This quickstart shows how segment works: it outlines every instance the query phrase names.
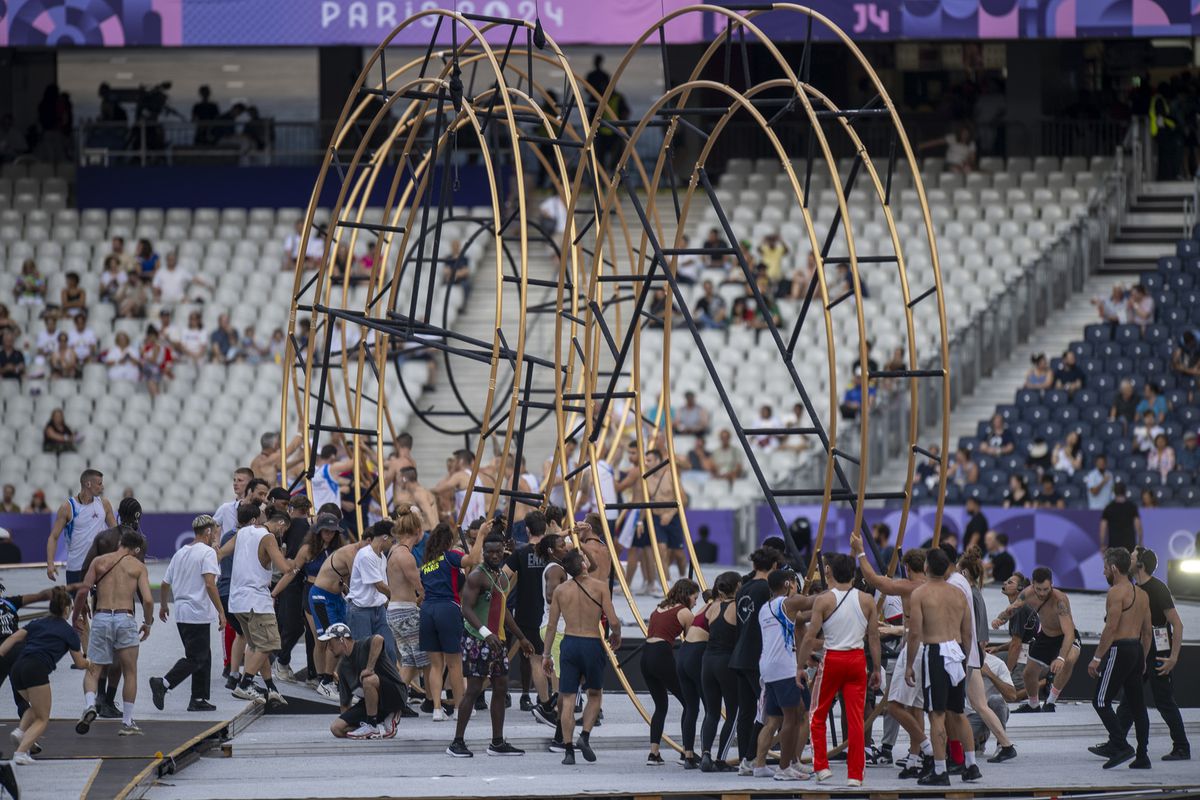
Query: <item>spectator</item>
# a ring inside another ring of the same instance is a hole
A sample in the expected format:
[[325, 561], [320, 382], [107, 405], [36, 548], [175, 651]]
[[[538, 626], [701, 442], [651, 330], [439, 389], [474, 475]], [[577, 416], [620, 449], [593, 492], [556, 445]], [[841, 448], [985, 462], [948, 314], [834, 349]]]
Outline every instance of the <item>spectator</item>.
[[712, 280], [704, 280], [702, 287], [703, 293], [695, 305], [694, 311], [698, 323], [704, 328], [720, 329], [726, 327], [728, 320], [728, 311], [725, 300], [715, 292]]
[[1109, 420], [1114, 421], [1122, 420], [1127, 428], [1135, 422], [1138, 417], [1137, 409], [1140, 404], [1134, 393], [1134, 384], [1129, 378], [1121, 381], [1117, 394], [1110, 409]]
[[1158, 472], [1163, 483], [1166, 483], [1168, 474], [1176, 467], [1176, 452], [1169, 444], [1165, 433], [1159, 433], [1154, 437], [1153, 446], [1147, 457], [1147, 469]]
[[[853, 295], [854, 285], [849, 265], [841, 262], [837, 267], [837, 273], [834, 283], [830, 288], [831, 302], [846, 294]], [[861, 295], [864, 299], [870, 296], [869, 290], [864, 278], [860, 271], [858, 278], [858, 283]]]
[[741, 477], [743, 473], [742, 459], [743, 454], [740, 448], [732, 446], [731, 439], [731, 433], [728, 429], [724, 429], [719, 432], [720, 446], [710, 454], [711, 472], [712, 477], [732, 482]]
[[992, 580], [1002, 584], [1017, 571], [1014, 557], [1007, 551], [1008, 537], [1006, 533], [988, 530], [984, 537], [984, 544], [988, 557], [988, 563]]
[[156, 327], [152, 325], [147, 327], [145, 338], [141, 350], [141, 371], [151, 398], [155, 397], [161, 392], [161, 383], [172, 378], [172, 372], [173, 354], [169, 346], [162, 342]]
[[115, 337], [115, 344], [105, 354], [105, 362], [108, 366], [108, 376], [110, 380], [132, 381], [136, 382], [141, 377], [140, 359], [137, 352], [131, 345], [129, 336], [123, 331], [118, 331]]
[[10, 311], [6, 305], [0, 303], [0, 334], [7, 332], [12, 332], [15, 338], [21, 335], [21, 327], [10, 315]]
[[137, 319], [145, 318], [150, 297], [143, 279], [137, 272], [130, 272], [127, 281], [118, 291], [116, 297], [118, 318]]
[[273, 362], [281, 365], [286, 351], [286, 338], [282, 328], [276, 328], [273, 332], [270, 340], [267, 346], [268, 355]]
[[195, 125], [194, 144], [198, 146], [206, 146], [214, 144], [213, 130], [212, 123], [216, 121], [220, 113], [217, 104], [211, 101], [211, 89], [206, 85], [202, 85], [198, 91], [201, 100], [192, 106], [191, 120]]
[[188, 314], [187, 327], [180, 331], [178, 338], [175, 342], [168, 335], [168, 342], [173, 348], [177, 347], [180, 355], [196, 364], [203, 362], [208, 355], [210, 336], [203, 324], [201, 311], [193, 311]]
[[[782, 423], [774, 413], [772, 406], [768, 404], [760, 406], [759, 418], [755, 427], [763, 429], [776, 429], [782, 427]], [[764, 434], [759, 434], [750, 438], [751, 442], [764, 452], [774, 451], [780, 443], [780, 437], [776, 435]]]
[[15, 486], [12, 484], [4, 484], [2, 491], [2, 497], [0, 497], [0, 513], [21, 513], [21, 508], [15, 501]]
[[758, 290], [767, 307], [760, 313], [754, 313], [753, 309], [757, 307], [758, 301], [753, 295], [752, 291], [747, 286], [747, 307], [750, 311], [748, 322], [750, 328], [757, 331], [768, 329], [768, 319], [777, 329], [782, 323], [782, 317], [771, 286], [764, 275], [760, 275], [757, 281]]
[[[852, 375], [850, 386], [843, 395], [840, 407], [842, 418], [849, 421], [854, 421], [860, 418], [864, 403], [860, 375]], [[866, 405], [868, 409], [872, 406], [876, 395], [875, 387], [869, 387], [867, 392]]]
[[203, 286], [212, 288], [208, 282], [202, 278], [193, 275], [190, 271], [178, 267], [178, 260], [177, 253], [173, 251], [166, 256], [164, 268], [155, 272], [151, 285], [156, 303], [171, 305], [186, 302], [188, 290], [195, 286]]
[[1050, 469], [1052, 464], [1050, 447], [1043, 437], [1039, 435], [1029, 442], [1026, 447], [1026, 456], [1025, 463], [1026, 467], [1037, 471], [1039, 475]]
[[1053, 475], [1046, 474], [1041, 477], [1039, 496], [1033, 506], [1040, 508], [1053, 508], [1062, 509], [1066, 507], [1065, 500], [1061, 494], [1057, 489]]
[[242, 355], [245, 362], [250, 364], [257, 365], [263, 361], [268, 351], [265, 343], [260, 342], [255, 326], [250, 324], [244, 329], [240, 339]]
[[70, 344], [69, 336], [65, 331], [58, 334], [56, 350], [48, 357], [51, 379], [65, 378], [70, 379], [76, 379], [80, 377], [80, 369], [78, 360], [74, 350]]
[[1069, 349], [1063, 353], [1061, 363], [1054, 376], [1054, 384], [1055, 388], [1066, 391], [1072, 395], [1086, 384], [1086, 376], [1078, 366], [1074, 351]]
[[804, 267], [793, 270], [790, 280], [790, 285], [787, 292], [787, 297], [792, 300], [803, 300], [807, 295], [810, 286], [813, 286], [813, 279], [816, 273], [816, 255], [810, 250], [806, 258]]
[[1114, 478], [1107, 468], [1107, 457], [1102, 454], [1096, 456], [1093, 470], [1085, 476], [1085, 486], [1087, 490], [1087, 504], [1089, 509], [1098, 510], [1105, 508], [1112, 499], [1114, 488]]
[[1142, 400], [1138, 402], [1135, 411], [1137, 418], [1144, 418], [1145, 412], [1152, 412], [1156, 423], [1164, 423], [1168, 410], [1167, 400], [1162, 396], [1162, 391], [1155, 382], [1147, 381], [1144, 388]]
[[1070, 476], [1074, 475], [1076, 471], [1082, 469], [1083, 461], [1081, 438], [1079, 431], [1073, 430], [1068, 432], [1064, 440], [1055, 445], [1052, 460], [1052, 468], [1056, 471], [1065, 473]]
[[444, 260], [442, 271], [443, 282], [447, 285], [461, 285], [465, 293], [469, 294], [471, 288], [469, 262], [462, 252], [461, 240], [455, 239], [450, 242], [450, 249]]
[[[304, 228], [304, 219], [297, 219], [294, 226], [294, 231], [284, 239], [284, 251], [286, 258], [283, 265], [284, 270], [293, 268], [297, 261]], [[305, 249], [305, 268], [317, 268], [320, 264], [324, 254], [324, 239], [316, 226], [310, 236]]]
[[22, 512], [27, 514], [40, 513], [49, 513], [53, 510], [47, 506], [44, 490], [37, 489], [32, 493], [30, 502]]
[[1133, 435], [1133, 445], [1136, 452], [1147, 454], [1152, 450], [1156, 437], [1164, 433], [1164, 429], [1158, 424], [1152, 411], [1146, 410], [1142, 416], [1142, 423], [1134, 428]]
[[968, 497], [965, 504], [968, 519], [964, 529], [964, 550], [968, 549], [973, 545], [983, 546], [984, 538], [988, 531], [988, 521], [982, 510], [982, 505], [977, 497]]
[[1112, 499], [1104, 509], [1101, 518], [1099, 539], [1100, 551], [1104, 552], [1108, 547], [1123, 547], [1131, 552], [1134, 548], [1143, 544], [1143, 531], [1138, 508], [1128, 497], [1126, 485], [1118, 482], [1114, 486]]
[[[674, 311], [674, 307], [669, 297], [667, 289], [661, 286], [655, 289], [650, 302], [649, 313], [652, 317], [646, 324], [650, 327], [661, 328], [668, 324], [667, 317], [668, 309]], [[669, 323], [673, 327], [678, 324], [673, 315]]]
[[1042, 353], [1037, 353], [1030, 358], [1033, 365], [1026, 375], [1025, 382], [1023, 388], [1033, 390], [1042, 390], [1050, 388], [1054, 381], [1054, 376], [1051, 370], [1046, 356]]
[[32, 259], [26, 259], [22, 264], [21, 273], [13, 287], [13, 295], [17, 305], [30, 306], [44, 306], [47, 287], [46, 280], [39, 272], [36, 262]]
[[1200, 338], [1196, 331], [1186, 331], [1180, 336], [1179, 345], [1173, 350], [1171, 364], [1172, 370], [1180, 374], [1192, 377], [1200, 377]]
[[919, 150], [934, 149], [944, 146], [945, 150], [944, 161], [949, 171], [961, 174], [966, 174], [972, 172], [976, 169], [977, 147], [971, 127], [964, 123], [958, 126], [956, 130], [942, 138], [923, 143], [919, 146]]
[[1029, 507], [1033, 506], [1033, 500], [1029, 493], [1027, 484], [1023, 477], [1014, 473], [1009, 476], [1007, 489], [1003, 498], [1003, 507], [1010, 508]]
[[65, 274], [66, 286], [60, 291], [60, 307], [67, 316], [74, 316], [86, 312], [87, 300], [87, 292], [80, 285], [80, 277], [78, 273], [72, 271]]
[[548, 237], [560, 240], [567, 227], [568, 221], [567, 208], [561, 196], [556, 192], [551, 192], [538, 204], [538, 225]]
[[1139, 283], [1134, 285], [1129, 292], [1127, 318], [1130, 323], [1140, 325], [1143, 329], [1154, 321], [1155, 307], [1154, 300], [1149, 294], [1144, 285]]
[[62, 409], [58, 408], [52, 411], [50, 418], [43, 431], [43, 451], [47, 453], [59, 454], [75, 451], [78, 438], [74, 432], [66, 423]]
[[1195, 474], [1200, 470], [1200, 447], [1198, 447], [1198, 435], [1196, 430], [1188, 430], [1183, 433], [1183, 447], [1176, 452], [1176, 465], [1178, 469]]
[[[135, 257], [126, 251], [124, 237], [120, 236], [113, 236], [111, 242], [112, 249], [109, 255], [117, 259], [121, 271], [127, 274], [135, 269], [137, 265]], [[107, 257], [104, 262], [107, 264]]]
[[948, 480], [960, 488], [964, 488], [969, 485], [978, 483], [979, 477], [978, 465], [974, 461], [970, 451], [965, 448], [958, 448], [954, 459], [949, 468]]
[[[793, 429], [811, 427], [809, 423], [809, 417], [802, 403], [795, 403], [791, 412], [785, 417], [783, 422], [785, 427]], [[804, 434], [787, 434], [781, 441], [781, 449], [800, 453], [808, 449], [808, 443]]]
[[[692, 285], [700, 282], [702, 272], [704, 264], [699, 254], [689, 253], [676, 256], [676, 279], [682, 285]], [[689, 247], [689, 237], [683, 236], [681, 240], [681, 247], [685, 249]]]
[[104, 261], [104, 269], [99, 278], [100, 296], [102, 301], [117, 304], [118, 295], [121, 289], [126, 283], [128, 279], [127, 273], [121, 269], [119, 257], [110, 254]]
[[772, 288], [782, 281], [784, 273], [784, 258], [791, 252], [786, 244], [782, 242], [779, 231], [775, 230], [768, 234], [758, 246], [758, 255], [761, 263], [765, 270], [765, 275]]
[[[717, 228], [711, 228], [703, 243], [703, 248], [710, 250], [727, 250], [729, 246], [720, 233]], [[719, 269], [723, 271], [727, 270], [729, 265], [729, 255], [721, 252], [710, 252], [708, 257], [709, 261], [707, 267], [711, 269]]]
[[145, 281], [152, 280], [159, 266], [159, 255], [154, 251], [153, 246], [148, 239], [140, 238], [137, 243], [135, 255], [136, 267]]
[[57, 349], [57, 340], [59, 332], [57, 327], [58, 315], [53, 309], [48, 309], [41, 314], [43, 329], [38, 332], [36, 340], [36, 354], [47, 357]]
[[678, 435], [691, 435], [702, 436], [708, 433], [709, 427], [709, 416], [707, 410], [696, 403], [695, 392], [688, 390], [685, 394], [685, 403], [673, 416], [672, 422], [673, 432]]
[[[1011, 671], [1003, 660], [987, 652], [979, 671], [985, 680], [985, 693], [987, 705], [996, 716], [1002, 727], [1006, 728], [1010, 712], [1008, 703], [1017, 701], [1019, 697], [1013, 682]], [[967, 700], [965, 707], [968, 722], [972, 731], [976, 754], [982, 754], [991, 732], [976, 711]]]
[[687, 451], [686, 456], [687, 470], [706, 474], [710, 474], [712, 470], [710, 455], [705, 447], [703, 434], [696, 437], [692, 448]]
[[26, 368], [25, 357], [16, 345], [16, 335], [9, 329], [5, 329], [0, 337], [0, 375], [0, 379], [21, 381], [24, 377]]
[[218, 363], [231, 363], [239, 356], [238, 343], [238, 333], [231, 323], [228, 314], [224, 313], [219, 315], [217, 328], [210, 336], [210, 345], [211, 361]]
[[937, 444], [932, 444], [927, 448], [932, 455], [916, 466], [916, 474], [917, 480], [925, 484], [928, 488], [933, 489], [938, 485], [940, 474], [939, 462], [937, 458], [940, 454], [940, 448]]
[[979, 446], [980, 451], [986, 455], [997, 457], [1011, 454], [1015, 448], [1015, 441], [1011, 433], [1007, 428], [1001, 415], [995, 414], [991, 421], [991, 428], [984, 440]]
[[1153, 490], [1148, 487], [1142, 490], [1140, 497], [1141, 507], [1144, 508], [1154, 508], [1158, 507], [1157, 499], [1154, 494]]
[[1115, 325], [1125, 323], [1128, 313], [1128, 303], [1124, 286], [1117, 284], [1112, 287], [1109, 298], [1105, 299], [1099, 297], [1093, 298], [1091, 302], [1095, 306], [1102, 321]]
[[703, 564], [712, 564], [718, 562], [719, 554], [717, 545], [710, 541], [710, 531], [708, 525], [700, 525], [698, 532], [698, 540], [694, 544], [695, 553], [698, 561]]
[[890, 526], [885, 523], [881, 522], [871, 526], [871, 534], [880, 558], [879, 562], [881, 569], [887, 569], [892, 559], [895, 549], [890, 543], [891, 537], [891, 531]]
[[69, 343], [75, 353], [79, 365], [94, 362], [98, 355], [98, 340], [95, 334], [87, 325], [89, 315], [85, 312], [73, 316], [73, 330], [68, 332]]

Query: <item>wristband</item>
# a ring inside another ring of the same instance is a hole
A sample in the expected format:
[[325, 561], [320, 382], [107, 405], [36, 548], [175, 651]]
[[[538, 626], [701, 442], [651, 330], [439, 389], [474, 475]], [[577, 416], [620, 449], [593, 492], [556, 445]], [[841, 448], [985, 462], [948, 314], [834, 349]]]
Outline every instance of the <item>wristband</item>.
[[1091, 661], [1091, 663], [1099, 663], [1101, 660], [1101, 658], [1097, 656], [1098, 657], [1094, 657]]
[[858, 554], [857, 558], [862, 559], [860, 558], [865, 558], [865, 551], [863, 552]]
[[485, 626], [480, 626], [479, 631], [482, 636], [485, 639], [492, 635], [492, 632]]
[[[1065, 658], [1061, 656], [1059, 656], [1054, 659], [1054, 661], [1063, 661], [1065, 664]], [[1094, 660], [1099, 660], [1098, 658]]]

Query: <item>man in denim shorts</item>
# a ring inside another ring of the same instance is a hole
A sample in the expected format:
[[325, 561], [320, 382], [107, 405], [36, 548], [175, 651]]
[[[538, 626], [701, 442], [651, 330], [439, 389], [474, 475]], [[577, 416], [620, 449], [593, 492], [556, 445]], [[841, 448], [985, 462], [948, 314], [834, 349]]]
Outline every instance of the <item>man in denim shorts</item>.
[[386, 617], [396, 645], [401, 677], [406, 684], [412, 684], [418, 671], [426, 670], [430, 664], [429, 654], [420, 649], [420, 603], [423, 599], [423, 588], [416, 560], [411, 550], [422, 537], [419, 515], [410, 510], [397, 512], [394, 533], [395, 545], [391, 548], [386, 565], [386, 570], [390, 596]]

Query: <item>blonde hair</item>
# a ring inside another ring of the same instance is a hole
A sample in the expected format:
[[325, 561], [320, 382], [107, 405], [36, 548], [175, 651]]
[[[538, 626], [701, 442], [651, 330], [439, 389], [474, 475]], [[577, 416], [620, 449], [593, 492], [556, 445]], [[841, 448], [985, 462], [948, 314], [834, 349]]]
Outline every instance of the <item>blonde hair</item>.
[[419, 537], [422, 532], [422, 521], [420, 515], [411, 508], [399, 510], [394, 514], [393, 536], [398, 537]]

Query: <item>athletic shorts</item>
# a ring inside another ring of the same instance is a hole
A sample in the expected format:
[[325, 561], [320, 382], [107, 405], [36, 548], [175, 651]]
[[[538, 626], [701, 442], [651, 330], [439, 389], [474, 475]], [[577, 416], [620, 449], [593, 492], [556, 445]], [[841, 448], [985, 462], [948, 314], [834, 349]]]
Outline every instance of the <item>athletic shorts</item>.
[[521, 631], [533, 646], [535, 654], [541, 655], [544, 648], [544, 641], [541, 634], [541, 625], [536, 623], [528, 625], [517, 622]]
[[[561, 676], [561, 648], [564, 634], [560, 633], [555, 637], [551, 651], [549, 654], [552, 658], [555, 676]], [[546, 655], [545, 648], [545, 644], [548, 626], [543, 625], [538, 628], [542, 643], [542, 647], [538, 650], [542, 655]]]
[[645, 548], [651, 546], [651, 540], [650, 535], [644, 520], [639, 519], [635, 524], [630, 548]]
[[229, 609], [228, 601], [229, 599], [227, 595], [219, 597], [220, 598], [228, 626], [238, 635], [244, 635], [241, 626], [236, 617]]
[[460, 654], [463, 632], [463, 620], [460, 606], [452, 602], [438, 601], [431, 603], [427, 601], [420, 607], [419, 645], [421, 650], [429, 653]]
[[65, 570], [65, 579], [67, 584], [81, 583], [85, 573], [81, 570], [69, 570]]
[[329, 626], [336, 623], [345, 623], [347, 612], [346, 599], [339, 593], [326, 591], [314, 585], [309, 589], [308, 600], [310, 612], [313, 618], [317, 636], [322, 635]]
[[123, 613], [97, 612], [92, 619], [88, 644], [88, 658], [94, 663], [102, 665], [113, 664], [117, 651], [140, 646], [139, 633], [140, 626], [131, 614]]
[[601, 640], [597, 638], [562, 635], [559, 657], [556, 661], [559, 665], [559, 693], [568, 697], [576, 693], [582, 684], [590, 691], [598, 691], [602, 689], [607, 657]]
[[281, 649], [281, 640], [276, 615], [272, 613], [247, 612], [235, 614], [243, 630], [243, 635], [251, 649], [260, 653], [271, 653]]
[[400, 607], [388, 607], [386, 618], [396, 644], [399, 661], [402, 667], [421, 668], [428, 666], [430, 662], [428, 654], [420, 648], [420, 609], [414, 602]]
[[17, 690], [27, 690], [49, 684], [49, 678], [51, 669], [42, 658], [35, 657], [21, 658], [14, 664], [9, 677], [13, 688]]
[[[378, 718], [383, 719], [390, 715], [399, 713], [404, 705], [406, 695], [400, 687], [392, 682], [380, 678], [380, 695], [378, 705]], [[339, 716], [353, 730], [368, 719], [365, 700], [360, 699]]]
[[775, 681], [765, 682], [764, 695], [764, 716], [769, 717], [778, 717], [783, 715], [784, 709], [788, 709], [803, 705], [804, 701], [801, 690], [793, 677]]
[[964, 713], [966, 679], [964, 673], [964, 678], [957, 683], [953, 683], [946, 670], [939, 644], [926, 644], [925, 649], [924, 711]]
[[656, 534], [660, 545], [665, 544], [668, 549], [675, 550], [680, 550], [684, 548], [684, 532], [680, 516], [677, 512], [672, 520], [665, 525], [658, 523], [656, 517]]
[[469, 678], [502, 678], [507, 676], [510, 667], [506, 647], [502, 641], [499, 648], [494, 648], [485, 640], [479, 639], [464, 630], [461, 639], [463, 675]]
[[923, 707], [924, 668], [924, 644], [919, 646], [914, 663], [915, 685], [909, 686], [905, 678], [905, 674], [907, 667], [907, 641], [901, 647], [897, 656], [897, 660], [892, 671], [891, 680], [888, 692], [888, 700], [903, 706], [918, 708]]
[[[1060, 654], [1064, 638], [1061, 634], [1057, 636], [1048, 636], [1040, 631], [1030, 643], [1029, 652], [1029, 660], [1048, 668]], [[1076, 630], [1074, 646], [1079, 647], [1082, 640]]]

